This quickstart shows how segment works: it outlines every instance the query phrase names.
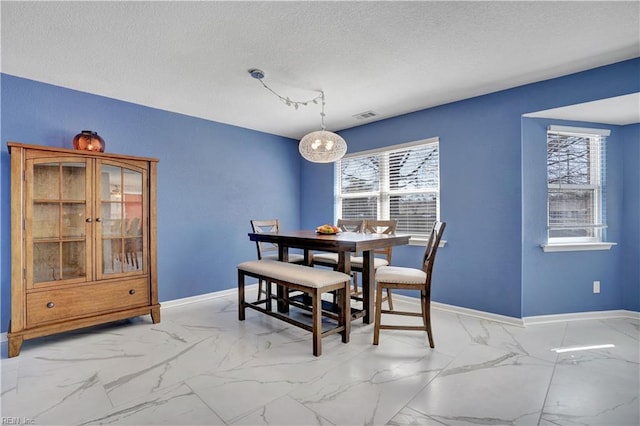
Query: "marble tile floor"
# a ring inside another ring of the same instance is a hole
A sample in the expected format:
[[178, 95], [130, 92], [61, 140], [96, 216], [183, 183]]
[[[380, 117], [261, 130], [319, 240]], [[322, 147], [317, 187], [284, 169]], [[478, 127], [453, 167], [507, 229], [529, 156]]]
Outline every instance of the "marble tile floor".
[[[639, 320], [635, 319], [586, 320], [520, 327], [432, 309], [436, 349], [429, 349], [425, 333], [406, 331], [382, 331], [380, 345], [372, 346], [373, 326], [354, 321], [350, 344], [341, 343], [339, 334], [323, 338], [323, 356], [312, 356], [310, 333], [248, 309], [246, 322], [238, 322], [235, 294], [217, 298], [163, 309], [161, 323], [153, 324], [148, 316], [25, 342], [20, 356], [7, 360], [7, 342], [2, 343], [0, 412], [3, 424], [68, 425], [397, 425], [586, 425], [631, 426], [640, 424]], [[562, 353], [552, 352], [552, 348], [590, 344], [614, 344], [611, 348]], [[414, 304], [412, 300], [395, 297], [396, 304]]]

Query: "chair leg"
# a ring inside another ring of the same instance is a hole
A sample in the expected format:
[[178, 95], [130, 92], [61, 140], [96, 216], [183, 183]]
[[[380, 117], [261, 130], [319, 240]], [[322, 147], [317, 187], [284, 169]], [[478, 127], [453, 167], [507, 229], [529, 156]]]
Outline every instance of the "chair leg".
[[425, 291], [421, 291], [421, 306], [423, 317], [424, 324], [428, 339], [430, 347], [434, 349], [434, 343], [432, 333], [430, 317], [430, 299], [427, 295]]
[[312, 316], [313, 352], [313, 356], [320, 356], [322, 352], [321, 346], [322, 330], [322, 307], [321, 294], [318, 289], [314, 289], [312, 293]]
[[244, 278], [244, 274], [242, 271], [238, 271], [238, 315], [239, 321], [245, 321], [245, 297]]
[[387, 288], [387, 297], [386, 299], [388, 303], [389, 309], [389, 310], [393, 310], [394, 308], [393, 309], [392, 293], [390, 288]]
[[379, 342], [379, 338], [381, 322], [382, 298], [382, 286], [379, 282], [376, 289], [375, 308], [375, 320], [374, 331], [373, 344], [378, 346]]
[[340, 319], [340, 325], [344, 327], [342, 334], [342, 343], [349, 343], [350, 334], [351, 316], [350, 299], [351, 301], [350, 294], [351, 286], [350, 282], [346, 282], [344, 289], [340, 291], [341, 308]]
[[392, 297], [392, 293], [390, 288], [387, 288], [386, 291], [386, 297], [383, 297], [382, 302], [387, 301], [388, 305], [390, 311], [394, 311]]
[[[265, 285], [266, 305], [265, 303], [266, 307], [270, 312], [272, 309], [272, 298], [270, 297], [272, 289], [272, 283], [269, 281], [265, 281]], [[258, 299], [259, 301], [259, 296]]]

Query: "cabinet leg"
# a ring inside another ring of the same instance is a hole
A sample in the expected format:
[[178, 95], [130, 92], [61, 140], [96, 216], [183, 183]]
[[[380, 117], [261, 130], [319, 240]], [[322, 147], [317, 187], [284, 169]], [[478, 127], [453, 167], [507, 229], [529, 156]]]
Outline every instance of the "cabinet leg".
[[9, 335], [7, 336], [8, 342], [8, 358], [14, 357], [19, 355], [23, 342], [23, 337], [24, 336], [20, 335], [15, 336]]
[[160, 322], [160, 307], [156, 307], [158, 308], [152, 308], [151, 313], [152, 322], [155, 324]]

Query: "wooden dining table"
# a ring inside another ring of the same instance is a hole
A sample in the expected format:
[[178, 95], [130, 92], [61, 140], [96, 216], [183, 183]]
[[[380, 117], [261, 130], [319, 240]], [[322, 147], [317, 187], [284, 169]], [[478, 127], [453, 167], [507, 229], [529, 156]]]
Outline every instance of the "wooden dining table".
[[[340, 232], [336, 234], [322, 234], [312, 230], [281, 231], [277, 232], [248, 233], [251, 241], [278, 244], [278, 256], [280, 261], [288, 261], [289, 248], [302, 249], [304, 253], [305, 262], [308, 266], [312, 266], [312, 251], [338, 252], [338, 261], [337, 270], [349, 274], [351, 273], [351, 265], [350, 261], [351, 253], [362, 253], [363, 259], [362, 280], [363, 306], [358, 316], [362, 316], [364, 323], [369, 324], [373, 322], [374, 302], [373, 298], [375, 282], [374, 255], [374, 250], [399, 245], [409, 244], [410, 235], [349, 232]], [[278, 301], [278, 309], [288, 309]]]

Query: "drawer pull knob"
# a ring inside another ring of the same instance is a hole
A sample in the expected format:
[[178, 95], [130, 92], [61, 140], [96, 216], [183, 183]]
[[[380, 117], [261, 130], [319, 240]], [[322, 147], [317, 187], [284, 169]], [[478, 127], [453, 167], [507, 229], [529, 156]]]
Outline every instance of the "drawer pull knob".
[[102, 219], [100, 218], [96, 218], [96, 222], [102, 222]]
[[136, 293], [135, 289], [130, 289], [129, 292], [130, 295], [134, 295]]
[[87, 223], [91, 223], [92, 222], [92, 218], [87, 218], [86, 221]]
[[48, 302], [46, 306], [48, 307], [46, 308], [53, 308], [55, 305], [55, 303], [51, 301], [52, 302]]

